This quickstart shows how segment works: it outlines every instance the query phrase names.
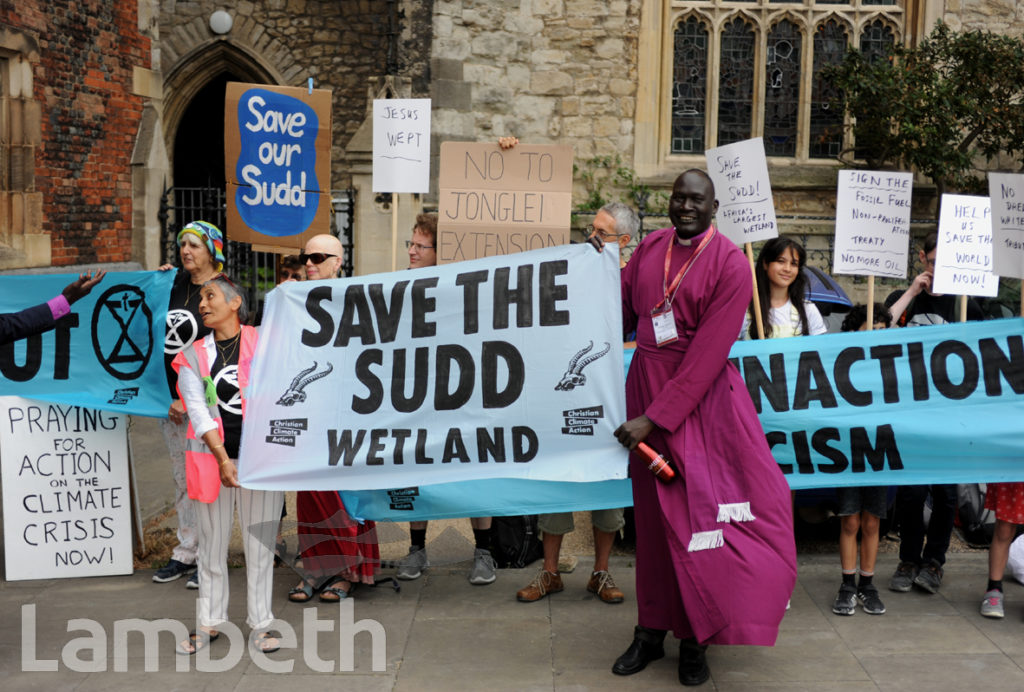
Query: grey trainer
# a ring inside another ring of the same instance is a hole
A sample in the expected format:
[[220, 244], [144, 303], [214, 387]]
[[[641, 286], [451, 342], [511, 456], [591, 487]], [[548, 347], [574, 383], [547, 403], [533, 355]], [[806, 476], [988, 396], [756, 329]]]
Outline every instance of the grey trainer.
[[909, 592], [918, 574], [919, 568], [914, 563], [906, 562], [900, 562], [889, 583], [889, 589], [898, 592]]
[[986, 592], [980, 608], [980, 612], [982, 616], [992, 618], [1004, 618], [1004, 606], [1003, 604], [1004, 596], [1003, 592], [997, 589], [993, 589]]
[[489, 550], [476, 548], [474, 552], [474, 563], [469, 576], [470, 583], [477, 585], [484, 585], [492, 583], [496, 580], [496, 563]]
[[856, 587], [844, 583], [841, 586], [833, 604], [832, 609], [834, 614], [848, 616], [853, 615], [855, 611], [857, 592]]
[[420, 548], [410, 547], [409, 553], [399, 562], [396, 577], [403, 580], [413, 580], [419, 578], [424, 570], [429, 566], [426, 553], [425, 548]]
[[937, 593], [940, 587], [943, 576], [943, 568], [936, 560], [930, 560], [927, 564], [923, 566], [913, 581], [915, 585], [932, 594]]

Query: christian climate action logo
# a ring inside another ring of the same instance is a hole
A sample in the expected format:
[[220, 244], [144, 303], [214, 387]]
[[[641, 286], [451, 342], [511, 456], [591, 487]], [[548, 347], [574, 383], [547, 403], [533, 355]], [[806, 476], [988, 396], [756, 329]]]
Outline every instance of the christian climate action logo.
[[610, 351], [610, 344], [606, 341], [603, 350], [587, 355], [594, 348], [594, 343], [591, 339], [588, 345], [577, 352], [569, 361], [566, 371], [559, 382], [553, 387], [557, 391], [572, 391], [576, 386], [583, 387], [586, 383], [586, 376], [582, 374], [583, 368], [602, 357]]

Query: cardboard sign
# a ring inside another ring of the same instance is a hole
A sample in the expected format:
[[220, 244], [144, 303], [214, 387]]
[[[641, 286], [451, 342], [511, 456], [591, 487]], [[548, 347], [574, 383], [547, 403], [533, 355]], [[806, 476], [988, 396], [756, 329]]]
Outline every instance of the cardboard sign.
[[115, 413], [7, 396], [0, 398], [0, 439], [3, 485], [3, 514], [6, 574], [8, 581], [128, 574], [132, 573], [130, 494], [128, 469], [126, 417]]
[[988, 197], [943, 194], [941, 204], [933, 292], [945, 294], [994, 297], [998, 292], [998, 276], [993, 273], [991, 209]]
[[298, 88], [229, 82], [226, 87], [225, 108], [225, 171], [228, 203], [227, 234], [231, 240], [283, 248], [302, 248], [307, 240], [317, 234], [330, 232], [331, 91]]
[[992, 215], [993, 247], [994, 270], [998, 275], [1024, 279], [1024, 174], [989, 173], [988, 177]]
[[441, 144], [439, 215], [437, 246], [438, 264], [502, 255], [569, 243], [572, 186], [573, 153], [570, 146], [538, 145], [520, 145], [505, 151], [490, 143], [445, 142]]
[[706, 150], [707, 171], [714, 184], [719, 207], [716, 216], [716, 225], [719, 231], [738, 245], [778, 237], [778, 231], [763, 141], [760, 137]]
[[378, 99], [373, 101], [373, 139], [372, 184], [373, 192], [416, 193], [429, 193], [431, 99]]
[[834, 273], [905, 278], [907, 273], [912, 185], [913, 175], [908, 172], [841, 170], [838, 177], [834, 263], [833, 268]]

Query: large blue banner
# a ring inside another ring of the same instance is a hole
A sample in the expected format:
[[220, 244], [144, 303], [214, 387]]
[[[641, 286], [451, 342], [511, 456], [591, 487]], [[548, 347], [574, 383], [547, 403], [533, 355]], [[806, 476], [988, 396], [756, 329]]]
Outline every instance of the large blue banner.
[[[0, 393], [143, 416], [166, 417], [170, 403], [163, 354], [167, 305], [174, 272], [115, 272], [107, 274], [89, 294], [72, 305], [70, 314], [58, 321], [55, 328], [45, 333], [0, 346]], [[0, 313], [16, 312], [52, 298], [78, 277], [71, 274], [0, 277]]]
[[[793, 489], [847, 486], [1024, 481], [1024, 326], [1024, 319], [1014, 319], [736, 343], [730, 355], [743, 376], [776, 459]], [[341, 492], [344, 502], [354, 516], [383, 520], [407, 520], [579, 510], [630, 505], [629, 480], [597, 483], [548, 483], [495, 481], [442, 484], [387, 491]]]
[[393, 521], [411, 521], [476, 516], [500, 516], [590, 510], [632, 506], [632, 491], [629, 479], [588, 482], [566, 482], [517, 479], [487, 479], [489, 480], [456, 482], [389, 490], [341, 491], [340, 495], [350, 515], [354, 517]]
[[774, 455], [793, 489], [816, 487], [1024, 481], [1024, 319], [1012, 319], [737, 343], [730, 354], [742, 372]]

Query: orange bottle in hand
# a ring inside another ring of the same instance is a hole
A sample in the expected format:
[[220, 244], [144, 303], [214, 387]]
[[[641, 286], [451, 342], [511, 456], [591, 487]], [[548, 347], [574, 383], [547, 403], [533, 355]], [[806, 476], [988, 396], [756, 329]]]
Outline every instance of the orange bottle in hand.
[[664, 456], [654, 450], [644, 442], [640, 442], [636, 449], [645, 459], [648, 463], [647, 468], [661, 481], [666, 483], [670, 482], [676, 477], [676, 473]]

